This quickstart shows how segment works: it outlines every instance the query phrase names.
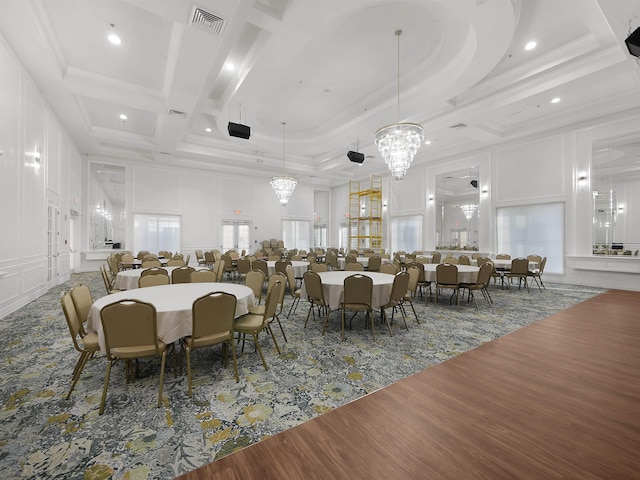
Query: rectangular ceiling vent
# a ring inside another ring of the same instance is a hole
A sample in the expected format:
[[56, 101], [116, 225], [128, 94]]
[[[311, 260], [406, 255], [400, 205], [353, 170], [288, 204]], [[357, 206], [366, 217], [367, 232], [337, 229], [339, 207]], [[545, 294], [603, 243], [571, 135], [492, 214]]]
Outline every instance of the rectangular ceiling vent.
[[191, 25], [207, 32], [220, 36], [222, 32], [225, 23], [224, 19], [214, 14], [199, 7], [194, 6], [190, 24]]
[[467, 127], [467, 125], [463, 123], [460, 123], [453, 125], [448, 128], [454, 129], [458, 129], [465, 128]]
[[188, 113], [180, 111], [172, 109], [169, 109], [167, 113], [168, 113], [169, 116], [175, 116], [183, 118], [186, 118]]

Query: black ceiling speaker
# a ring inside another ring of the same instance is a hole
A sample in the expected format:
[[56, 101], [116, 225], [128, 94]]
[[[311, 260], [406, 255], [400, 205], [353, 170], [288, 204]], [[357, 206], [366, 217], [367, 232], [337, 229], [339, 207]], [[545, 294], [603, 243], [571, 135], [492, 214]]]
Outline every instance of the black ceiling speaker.
[[640, 57], [640, 27], [628, 36], [625, 42], [631, 55], [638, 57]]
[[478, 181], [475, 179], [474, 179], [470, 181], [470, 185], [474, 187], [475, 188], [479, 187], [478, 186]]
[[228, 125], [228, 129], [229, 135], [233, 137], [237, 137], [245, 139], [249, 139], [251, 131], [250, 127], [245, 125], [229, 122]]
[[353, 151], [348, 151], [347, 156], [351, 162], [360, 163], [360, 164], [364, 162], [364, 158], [365, 158], [363, 153], [361, 153]]

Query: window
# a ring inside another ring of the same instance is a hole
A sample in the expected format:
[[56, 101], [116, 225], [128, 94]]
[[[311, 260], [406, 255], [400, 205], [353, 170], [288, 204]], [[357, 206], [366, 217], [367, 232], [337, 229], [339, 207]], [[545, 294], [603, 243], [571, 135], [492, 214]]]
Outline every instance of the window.
[[284, 244], [287, 249], [291, 249], [295, 248], [300, 249], [309, 249], [311, 244], [311, 221], [293, 220], [283, 220], [283, 238]]
[[243, 250], [249, 251], [250, 247], [250, 240], [251, 222], [222, 221], [222, 241], [221, 243], [223, 251], [235, 249], [239, 252]]
[[347, 224], [340, 224], [339, 229], [339, 242], [338, 247], [343, 249], [348, 250], [349, 230], [349, 228]]
[[134, 251], [145, 250], [156, 253], [161, 250], [168, 250], [173, 252], [180, 251], [181, 244], [180, 240], [181, 234], [179, 216], [159, 215], [134, 214], [134, 232], [133, 245]]
[[564, 273], [564, 204], [560, 203], [497, 208], [497, 253], [509, 253], [512, 258], [525, 257], [532, 254], [536, 254], [547, 258], [545, 272], [554, 273]]
[[403, 250], [409, 252], [417, 250], [422, 250], [422, 215], [414, 215], [412, 216], [405, 216], [395, 217], [391, 219], [391, 247], [392, 251], [396, 251]]
[[323, 248], [327, 246], [327, 229], [326, 225], [314, 224], [314, 246], [317, 247], [323, 247]]

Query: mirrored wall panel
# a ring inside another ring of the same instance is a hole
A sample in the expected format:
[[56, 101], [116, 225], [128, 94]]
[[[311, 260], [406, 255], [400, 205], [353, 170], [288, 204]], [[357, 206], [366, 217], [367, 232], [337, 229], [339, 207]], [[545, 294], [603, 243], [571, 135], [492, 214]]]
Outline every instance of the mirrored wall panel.
[[125, 239], [126, 215], [125, 205], [126, 193], [126, 168], [121, 166], [99, 163], [91, 163], [89, 169], [88, 190], [89, 194], [88, 219], [89, 234], [88, 239], [89, 243], [88, 248], [92, 250], [108, 248], [113, 249], [126, 248], [124, 244]]
[[436, 207], [436, 249], [455, 250], [478, 250], [478, 209], [479, 201], [478, 166], [472, 166], [468, 168], [441, 174], [436, 177], [436, 193], [435, 197]]
[[640, 225], [638, 221], [640, 210], [640, 132], [636, 135], [602, 140], [594, 144], [592, 168], [593, 232], [593, 255], [615, 255], [638, 256], [640, 245]]

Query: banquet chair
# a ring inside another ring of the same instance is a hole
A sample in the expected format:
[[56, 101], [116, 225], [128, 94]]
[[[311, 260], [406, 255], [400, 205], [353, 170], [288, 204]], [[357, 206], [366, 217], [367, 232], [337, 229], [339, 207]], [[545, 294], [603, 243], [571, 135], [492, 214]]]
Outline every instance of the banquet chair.
[[167, 259], [167, 260], [172, 258], [172, 253], [171, 251], [161, 250], [158, 252], [158, 256], [159, 258], [161, 257]]
[[202, 250], [198, 249], [196, 251], [195, 249], [195, 254], [198, 265], [205, 265], [205, 260], [204, 255]]
[[356, 255], [354, 255], [350, 254], [345, 257], [345, 266], [352, 263], [357, 263], [357, 259]]
[[258, 334], [263, 330], [267, 330], [271, 336], [279, 355], [281, 352], [271, 328], [269, 320], [273, 318], [276, 313], [280, 293], [284, 286], [279, 280], [267, 295], [266, 303], [266, 307], [263, 315], [259, 315], [248, 313], [236, 319], [234, 328], [235, 332], [243, 336], [243, 348], [246, 334], [251, 334], [257, 351], [258, 351], [265, 369], [269, 370], [263, 354], [258, 338]]
[[539, 269], [534, 269], [529, 271], [528, 276], [532, 278], [536, 283], [540, 291], [542, 291], [541, 286], [546, 290], [546, 288], [541, 278], [546, 264], [547, 257], [543, 257], [539, 264]]
[[[408, 290], [410, 275], [408, 272], [404, 271], [395, 275], [389, 300], [385, 305], [381, 305], [380, 308], [381, 316], [386, 323], [389, 331], [390, 336], [392, 336], [391, 325], [393, 321], [393, 316], [396, 309], [398, 308], [403, 319], [406, 328], [408, 331], [408, 326], [406, 322], [406, 314], [404, 310], [403, 303]], [[390, 321], [386, 313], [387, 308], [392, 308], [392, 316]]]
[[496, 259], [501, 259], [510, 260], [511, 258], [512, 257], [508, 254], [504, 254], [502, 253], [496, 255]]
[[264, 277], [266, 280], [269, 276], [267, 264], [266, 260], [258, 259], [256, 261], [252, 262], [252, 270], [260, 270], [264, 273]]
[[418, 288], [422, 299], [423, 295], [422, 291], [424, 287], [424, 289], [428, 289], [429, 293], [429, 300], [431, 300], [433, 295], [432, 292], [431, 281], [427, 281], [426, 278], [424, 263], [423, 265], [421, 262], [416, 261], [406, 265], [407, 270], [408, 269], [413, 267], [419, 270]]
[[101, 264], [100, 269], [100, 270], [104, 285], [107, 292], [107, 294], [111, 294], [119, 292], [121, 290], [113, 288], [113, 285], [111, 280], [110, 275], [107, 271], [105, 266]]
[[511, 283], [514, 278], [518, 279], [518, 289], [520, 289], [523, 282], [529, 293], [530, 291], [529, 285], [527, 279], [529, 271], [528, 267], [529, 263], [529, 260], [525, 258], [520, 257], [512, 260], [511, 263], [511, 269], [505, 275], [508, 279], [507, 283], [507, 287], [510, 288]]
[[119, 267], [116, 259], [115, 256], [111, 255], [107, 257], [107, 264], [108, 264], [112, 280], [116, 276], [119, 270]]
[[381, 264], [379, 272], [382, 273], [390, 274], [394, 275], [398, 273], [398, 269], [396, 265], [392, 263]]
[[334, 272], [340, 270], [337, 258], [337, 255], [333, 252], [328, 252], [325, 258], [326, 261]]
[[245, 280], [245, 286], [246, 286], [252, 289], [255, 299], [256, 305], [260, 304], [261, 299], [264, 285], [265, 278], [264, 273], [260, 270], [252, 270], [247, 273]]
[[209, 270], [201, 270], [199, 271], [195, 271], [191, 272], [190, 277], [190, 283], [214, 283], [218, 281], [218, 278], [215, 273]]
[[292, 299], [292, 303], [289, 311], [286, 318], [289, 318], [292, 312], [295, 312], [299, 303], [301, 296], [301, 289], [296, 289], [296, 283], [295, 274], [292, 266], [288, 265], [286, 269], [287, 282], [288, 282], [290, 294]]
[[213, 269], [214, 265], [216, 264], [216, 260], [215, 255], [213, 251], [208, 251], [204, 252], [204, 260], [202, 263], [206, 265], [208, 268]]
[[318, 273], [309, 270], [303, 274], [303, 281], [310, 306], [305, 321], [304, 328], [306, 328], [310, 315], [312, 315], [315, 323], [315, 314], [314, 307], [318, 308], [319, 318], [322, 319], [323, 311], [326, 316], [325, 323], [323, 329], [323, 336], [330, 311], [328, 305], [325, 301], [321, 278]]
[[350, 320], [350, 324], [358, 312], [366, 312], [365, 326], [367, 321], [370, 321], [372, 337], [375, 341], [373, 316], [372, 315], [372, 297], [373, 281], [370, 277], [360, 274], [355, 274], [345, 278], [343, 285], [343, 299], [341, 303], [341, 336], [344, 340], [345, 312], [354, 312]]
[[142, 262], [141, 266], [142, 268], [161, 267], [161, 263], [158, 259], [154, 258], [149, 258], [151, 259], [144, 259]]
[[170, 277], [167, 275], [149, 275], [145, 276], [141, 276], [138, 280], [138, 287], [141, 288], [155, 286], [166, 285], [170, 285]]
[[362, 264], [355, 262], [356, 263], [351, 262], [353, 263], [349, 263], [345, 264], [345, 271], [364, 271], [364, 267]]
[[221, 258], [216, 261], [216, 263], [215, 267], [217, 267], [217, 270], [214, 268], [217, 278], [217, 282], [222, 282], [224, 278], [224, 275], [226, 271], [226, 261]]
[[226, 366], [227, 352], [227, 345], [231, 346], [234, 370], [236, 382], [239, 381], [235, 344], [233, 336], [237, 300], [235, 296], [229, 293], [217, 291], [207, 294], [195, 300], [192, 307], [192, 334], [183, 338], [182, 343], [186, 356], [188, 388], [188, 397], [192, 396], [191, 350], [221, 344], [223, 345], [223, 366]]
[[276, 254], [269, 254], [267, 257], [267, 261], [276, 261], [281, 260], [281, 256]]
[[460, 265], [471, 265], [469, 257], [465, 255], [462, 255], [458, 257], [458, 261]]
[[123, 253], [120, 258], [120, 261], [122, 269], [129, 269], [134, 268], [134, 267], [133, 263], [135, 259], [134, 258], [130, 253]]
[[236, 269], [239, 281], [243, 281], [245, 279], [248, 272], [251, 271], [251, 262], [246, 258], [238, 258], [236, 261]]
[[140, 250], [137, 255], [136, 258], [139, 260], [143, 260], [145, 256], [146, 256], [150, 254], [150, 252], [146, 250]]
[[[148, 357], [161, 357], [160, 380], [157, 407], [161, 406], [166, 358], [167, 345], [158, 338], [156, 309], [152, 304], [132, 299], [126, 299], [104, 306], [100, 312], [101, 322], [103, 327], [106, 356], [108, 361], [102, 397], [100, 405], [99, 414], [103, 414], [111, 369], [114, 363], [119, 359], [126, 360], [126, 372], [127, 384], [133, 376], [131, 360]], [[148, 278], [157, 278], [161, 276], [149, 276]]]
[[142, 271], [140, 276], [142, 277], [150, 275], [163, 275], [168, 276], [168, 272], [166, 269], [159, 267], [152, 267]]
[[459, 305], [459, 287], [457, 278], [458, 274], [458, 269], [456, 264], [447, 264], [443, 263], [436, 266], [436, 287], [435, 302], [437, 305], [440, 290], [444, 288], [454, 290], [450, 298], [450, 305], [455, 294], [457, 304]]
[[434, 264], [439, 264], [441, 261], [441, 253], [439, 252], [432, 252], [432, 256], [431, 263]]
[[196, 270], [192, 267], [186, 266], [182, 266], [173, 270], [171, 274], [171, 284], [190, 283], [191, 281], [191, 273]]
[[[287, 342], [287, 338], [282, 326], [279, 316], [282, 312], [284, 301], [285, 291], [285, 287], [287, 280], [287, 278], [285, 274], [281, 272], [275, 272], [268, 278], [267, 299], [271, 291], [276, 283], [280, 282], [282, 286], [278, 300], [279, 309], [278, 307], [274, 316], [270, 320], [270, 324], [277, 320], [285, 342]], [[255, 305], [249, 307], [249, 314], [263, 315], [267, 305]]]
[[86, 324], [91, 306], [93, 304], [93, 300], [91, 292], [88, 286], [83, 284], [78, 284], [73, 286], [70, 292], [71, 297], [75, 310], [77, 316], [80, 322], [80, 326], [82, 335], [86, 335], [84, 328], [85, 323]]
[[72, 383], [65, 399], [69, 399], [89, 358], [100, 350], [97, 333], [93, 332], [85, 333], [81, 323], [76, 313], [76, 311], [70, 292], [63, 292], [61, 296], [61, 305], [73, 343], [75, 349], [80, 353], [80, 357], [75, 365], [72, 376]]
[[224, 263], [224, 271], [227, 275], [230, 280], [233, 280], [235, 274], [236, 268], [233, 266], [232, 257], [227, 253], [223, 254], [222, 253], [221, 259]]
[[314, 263], [309, 266], [309, 270], [310, 270], [316, 273], [327, 272], [328, 268], [327, 264], [321, 263]]
[[[492, 300], [487, 287], [491, 279], [493, 271], [493, 266], [491, 261], [480, 266], [476, 283], [460, 283], [459, 288], [468, 290], [468, 303], [473, 297], [476, 309], [478, 309], [478, 304], [473, 291], [480, 290], [490, 307], [492, 306]], [[464, 298], [464, 291], [463, 296]]]
[[457, 265], [460, 263], [458, 258], [456, 258], [452, 256], [448, 256], [442, 260], [442, 263], [445, 264]]
[[414, 314], [417, 323], [420, 324], [420, 322], [414, 307], [413, 302], [417, 294], [418, 286], [419, 286], [420, 272], [419, 268], [414, 265], [416, 264], [412, 264], [407, 267], [406, 271], [409, 275], [409, 279], [406, 292], [402, 301], [402, 305], [404, 306], [404, 303], [409, 303]]
[[174, 266], [176, 267], [185, 266], [185, 262], [184, 259], [180, 258], [171, 258], [166, 264], [166, 266], [170, 267]]
[[536, 262], [538, 265], [538, 269], [542, 261], [542, 256], [534, 254], [531, 255], [528, 255], [526, 258], [531, 262]]
[[278, 272], [283, 273], [286, 277], [286, 266], [291, 265], [291, 261], [287, 259], [280, 259], [275, 262], [275, 272]]
[[368, 265], [367, 270], [373, 272], [379, 272], [382, 262], [382, 258], [378, 255], [374, 255], [369, 257]]

